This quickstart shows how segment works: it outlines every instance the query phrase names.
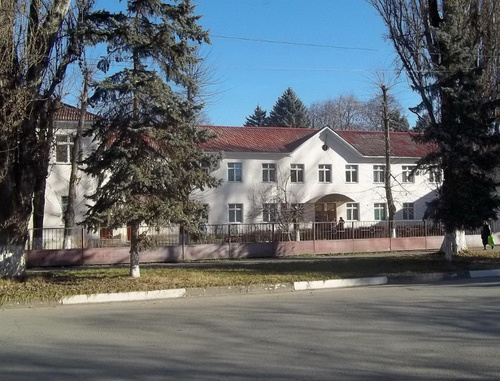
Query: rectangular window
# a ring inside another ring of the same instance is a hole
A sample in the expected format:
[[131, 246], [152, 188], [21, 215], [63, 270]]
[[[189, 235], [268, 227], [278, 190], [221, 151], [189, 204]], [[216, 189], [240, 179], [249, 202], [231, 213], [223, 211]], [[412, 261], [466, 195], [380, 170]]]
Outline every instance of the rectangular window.
[[242, 163], [228, 163], [228, 181], [233, 182], [241, 182], [242, 180]]
[[414, 183], [415, 181], [414, 172], [416, 167], [414, 166], [402, 166], [402, 182], [405, 183]]
[[229, 223], [242, 223], [243, 221], [243, 204], [229, 204], [229, 215], [228, 217]]
[[73, 149], [73, 141], [72, 136], [68, 135], [56, 135], [56, 163], [71, 163], [71, 157]]
[[414, 203], [403, 203], [403, 220], [414, 220]]
[[358, 181], [358, 166], [356, 165], [346, 165], [345, 167], [346, 173], [345, 171], [346, 179], [346, 183], [357, 183]]
[[373, 179], [374, 183], [384, 183], [385, 181], [385, 166], [383, 165], [374, 165], [373, 168]]
[[319, 178], [319, 182], [322, 183], [331, 183], [331, 178], [332, 166], [329, 164], [320, 164], [319, 166], [318, 164]]
[[265, 182], [275, 182], [276, 180], [276, 165], [274, 164], [262, 164], [262, 181]]
[[291, 164], [291, 174], [290, 172], [291, 178], [291, 182], [294, 183], [302, 183], [304, 180], [304, 165], [302, 164]]
[[275, 222], [277, 218], [277, 204], [273, 203], [269, 204], [263, 204], [263, 221], [266, 222]]
[[346, 203], [346, 216], [347, 220], [355, 221], [359, 221], [359, 204], [357, 203]]
[[430, 169], [428, 172], [429, 177], [428, 178], [430, 183], [441, 183], [442, 181], [442, 174], [440, 170], [438, 169]]
[[374, 219], [375, 221], [386, 220], [387, 218], [387, 207], [385, 203], [375, 203], [374, 206]]

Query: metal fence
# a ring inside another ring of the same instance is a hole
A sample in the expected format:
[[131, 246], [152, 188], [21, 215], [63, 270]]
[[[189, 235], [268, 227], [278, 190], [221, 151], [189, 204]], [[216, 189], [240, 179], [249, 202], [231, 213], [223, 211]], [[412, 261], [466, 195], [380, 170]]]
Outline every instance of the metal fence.
[[[246, 243], [292, 241], [333, 240], [440, 236], [445, 234], [443, 225], [429, 221], [416, 221], [404, 220], [391, 223], [387, 221], [376, 221], [370, 222], [348, 221], [342, 224], [329, 222], [306, 222], [285, 224], [271, 223], [239, 224], [201, 224], [197, 233], [186, 233], [178, 226], [173, 226], [162, 228], [141, 227], [139, 232], [144, 235], [152, 246], [188, 245], [226, 243]], [[127, 228], [110, 230], [104, 229], [97, 233], [88, 233], [84, 227], [66, 230], [62, 228], [30, 229], [26, 250], [47, 249], [73, 249], [111, 247], [125, 247], [130, 245], [130, 234]], [[500, 221], [492, 222], [492, 231], [500, 231]], [[466, 231], [466, 234], [480, 234], [480, 229]]]

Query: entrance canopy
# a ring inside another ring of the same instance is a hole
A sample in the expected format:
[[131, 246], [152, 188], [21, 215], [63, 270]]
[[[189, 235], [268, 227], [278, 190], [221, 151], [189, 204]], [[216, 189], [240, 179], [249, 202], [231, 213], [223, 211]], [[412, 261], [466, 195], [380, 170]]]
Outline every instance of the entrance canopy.
[[320, 196], [316, 197], [308, 201], [308, 203], [339, 203], [354, 202], [354, 200], [349, 197], [342, 194], [334, 193], [331, 194], [322, 196]]

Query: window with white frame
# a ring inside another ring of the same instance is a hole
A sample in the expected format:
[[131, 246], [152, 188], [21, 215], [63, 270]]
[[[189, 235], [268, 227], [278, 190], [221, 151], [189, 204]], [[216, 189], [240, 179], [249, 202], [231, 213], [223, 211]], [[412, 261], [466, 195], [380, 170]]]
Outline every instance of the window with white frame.
[[374, 165], [373, 168], [373, 179], [374, 183], [384, 183], [385, 181], [385, 165]]
[[428, 178], [429, 182], [434, 183], [441, 183], [442, 181], [442, 175], [441, 170], [437, 169], [430, 169], [428, 172]]
[[242, 163], [241, 163], [235, 162], [237, 163], [228, 163], [228, 181], [231, 182], [241, 182], [242, 180]]
[[403, 210], [402, 208], [403, 214], [403, 220], [414, 220], [414, 203], [403, 203]]
[[359, 204], [357, 203], [346, 203], [346, 219], [352, 221], [359, 221]]
[[228, 218], [229, 223], [242, 223], [243, 221], [243, 204], [230, 204], [229, 203], [228, 208], [229, 213]]
[[331, 179], [332, 167], [330, 164], [319, 164], [318, 166], [319, 182], [322, 183], [331, 183]]
[[345, 175], [346, 183], [357, 183], [358, 181], [358, 165], [346, 165], [345, 168]]
[[387, 218], [387, 207], [386, 203], [375, 203], [374, 206], [374, 220], [377, 221], [386, 220]]
[[275, 182], [276, 180], [276, 164], [268, 163], [263, 163], [262, 166], [262, 181], [265, 182]]
[[277, 204], [273, 203], [265, 203], [267, 204], [263, 204], [263, 221], [266, 222], [274, 222], [276, 221], [277, 213]]
[[290, 175], [292, 184], [293, 183], [302, 183], [304, 180], [304, 165], [302, 164], [291, 164]]
[[402, 182], [405, 183], [414, 183], [415, 181], [415, 176], [414, 178], [416, 166], [402, 166]]
[[71, 163], [71, 157], [73, 149], [73, 139], [71, 135], [64, 134], [66, 135], [56, 135], [56, 163]]

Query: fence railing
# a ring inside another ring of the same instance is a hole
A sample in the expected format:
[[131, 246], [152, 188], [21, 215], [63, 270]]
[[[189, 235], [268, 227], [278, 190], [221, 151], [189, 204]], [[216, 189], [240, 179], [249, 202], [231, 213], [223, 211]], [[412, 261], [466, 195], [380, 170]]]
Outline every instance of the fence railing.
[[[443, 236], [445, 231], [443, 225], [429, 221], [416, 221], [404, 220], [391, 223], [387, 221], [374, 221], [370, 222], [348, 221], [343, 223], [321, 222], [305, 222], [284, 224], [274, 223], [234, 224], [201, 224], [198, 232], [187, 234], [178, 226], [173, 226], [162, 228], [141, 227], [140, 230], [152, 246], [192, 245], [203, 244], [218, 244], [295, 241], [333, 240], [383, 238], [423, 237], [430, 236]], [[97, 233], [88, 233], [84, 227], [72, 229], [56, 228], [30, 229], [26, 250], [47, 249], [51, 250], [60, 249], [76, 249], [110, 247], [125, 247], [130, 245], [128, 228], [110, 230], [103, 229]], [[500, 220], [492, 223], [492, 231], [500, 231]], [[480, 234], [480, 229], [466, 231], [466, 234]]]

